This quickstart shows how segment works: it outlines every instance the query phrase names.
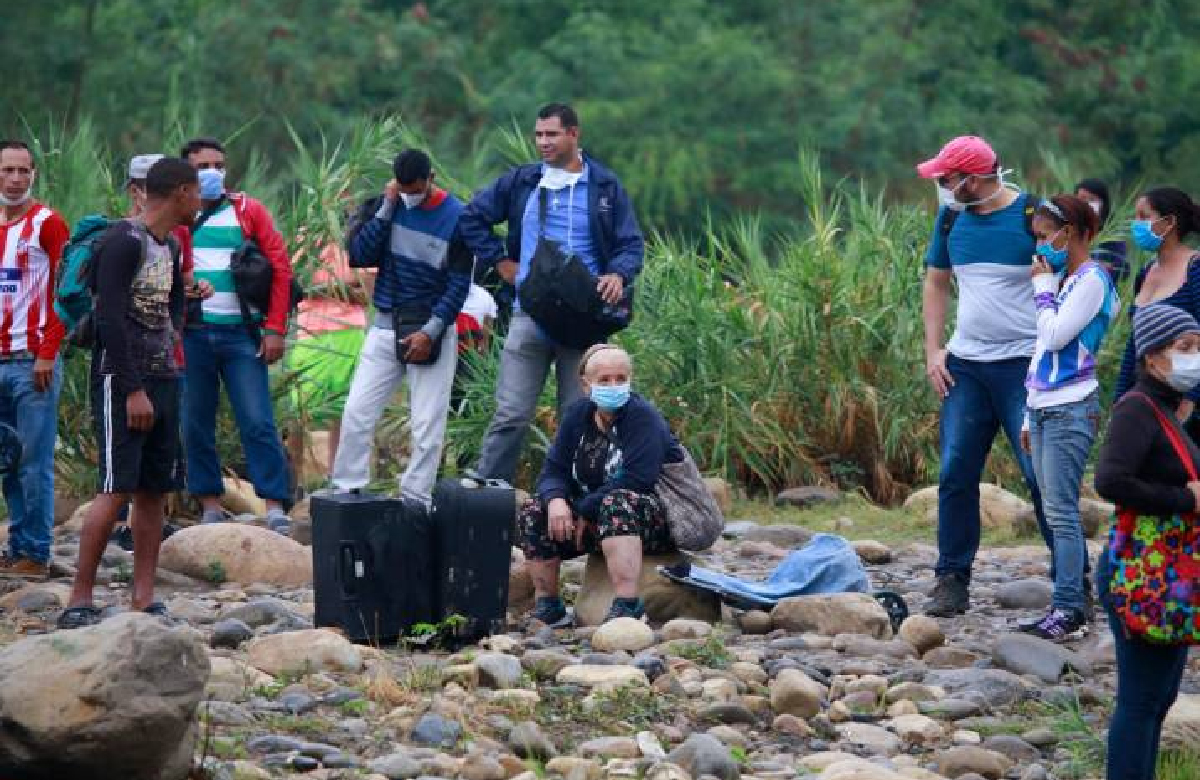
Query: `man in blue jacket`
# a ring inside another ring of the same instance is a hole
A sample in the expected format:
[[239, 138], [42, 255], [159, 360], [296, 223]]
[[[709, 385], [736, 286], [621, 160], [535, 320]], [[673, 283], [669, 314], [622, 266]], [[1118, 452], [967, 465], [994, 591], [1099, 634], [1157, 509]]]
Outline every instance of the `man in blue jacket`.
[[[518, 287], [528, 274], [538, 237], [538, 189], [548, 192], [544, 236], [583, 261], [596, 278], [597, 290], [605, 301], [615, 305], [643, 267], [644, 242], [628, 195], [614, 174], [579, 149], [580, 128], [576, 112], [565, 104], [549, 104], [538, 111], [534, 139], [543, 162], [518, 166], [475, 195], [460, 218], [460, 233], [480, 263], [492, 266], [506, 283]], [[551, 365], [556, 368], [558, 413], [583, 396], [577, 378], [582, 350], [567, 348], [547, 340], [530, 317], [522, 312], [518, 301], [504, 346], [496, 392], [497, 410], [484, 439], [478, 463], [469, 476], [513, 482], [524, 438]], [[509, 229], [503, 242], [492, 229], [503, 222]]]

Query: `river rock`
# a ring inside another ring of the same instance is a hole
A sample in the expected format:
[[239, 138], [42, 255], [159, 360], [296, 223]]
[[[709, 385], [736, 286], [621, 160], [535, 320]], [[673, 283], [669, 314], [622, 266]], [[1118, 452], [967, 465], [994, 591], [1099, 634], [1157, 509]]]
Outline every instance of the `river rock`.
[[864, 563], [875, 565], [887, 564], [893, 560], [894, 554], [890, 547], [875, 540], [856, 540], [852, 542], [852, 547]]
[[[660, 575], [657, 570], [659, 566], [675, 566], [685, 562], [691, 563], [691, 558], [683, 553], [644, 556], [637, 590], [645, 603], [647, 617], [655, 624], [664, 623], [675, 618], [690, 618], [716, 624], [721, 618], [721, 603], [716, 595], [685, 587]], [[576, 618], [580, 626], [597, 626], [604, 620], [610, 608], [614, 594], [602, 553], [596, 553], [588, 556], [579, 593], [575, 605]]]
[[173, 535], [162, 544], [159, 564], [162, 569], [208, 581], [218, 577], [241, 583], [263, 583], [282, 588], [308, 587], [312, 585], [312, 555], [310, 549], [284, 536], [260, 527], [235, 523], [219, 523], [186, 527]]
[[918, 714], [901, 715], [892, 719], [891, 726], [897, 735], [907, 743], [919, 746], [931, 746], [944, 736], [944, 729], [939, 722], [927, 716]]
[[777, 714], [790, 714], [800, 718], [808, 719], [818, 714], [828, 696], [828, 690], [799, 669], [783, 669], [769, 685], [771, 709]]
[[197, 733], [197, 712], [209, 673], [208, 655], [197, 634], [188, 628], [168, 627], [159, 619], [138, 613], [123, 613], [93, 627], [26, 638], [0, 651], [0, 769], [0, 777], [86, 777], [92, 780], [172, 780], [184, 776], [190, 767]]
[[804, 596], [782, 599], [771, 611], [773, 628], [799, 633], [811, 632], [833, 637], [845, 633], [866, 635], [879, 639], [889, 639], [893, 636], [890, 618], [882, 606], [871, 595], [858, 593], [842, 593], [838, 594]]
[[835, 503], [841, 500], [842, 496], [841, 492], [833, 488], [821, 486], [808, 486], [786, 489], [781, 491], [776, 495], [775, 502], [777, 506], [790, 506], [807, 509], [822, 504]]
[[694, 639], [705, 639], [712, 634], [713, 627], [709, 622], [682, 618], [678, 618], [667, 622], [661, 629], [662, 641], [668, 641]]
[[[1032, 504], [997, 486], [982, 482], [979, 486], [981, 521], [985, 529], [994, 530], [1019, 531], [1025, 515], [1032, 512]], [[934, 485], [912, 493], [904, 503], [905, 508], [925, 512], [928, 519], [937, 522], [938, 487]]]
[[310, 629], [263, 636], [252, 641], [246, 646], [248, 660], [251, 665], [269, 674], [276, 675], [286, 672], [318, 672], [323, 671], [356, 673], [362, 670], [363, 662], [360, 650], [338, 633], [327, 629]]
[[1013, 763], [1008, 758], [1000, 754], [980, 747], [958, 746], [938, 753], [933, 759], [938, 772], [949, 778], [958, 778], [966, 774], [973, 772], [989, 780], [1001, 780]]
[[1005, 609], [1019, 609], [1035, 611], [1047, 609], [1051, 602], [1053, 587], [1049, 581], [1044, 579], [1021, 579], [1002, 584], [996, 591], [996, 599], [999, 606]]
[[517, 687], [520, 683], [523, 671], [521, 661], [514, 656], [502, 653], [482, 653], [476, 659], [474, 663], [478, 673], [478, 682], [481, 687], [496, 689], [505, 689]]
[[1162, 744], [1164, 750], [1194, 750], [1200, 743], [1200, 693], [1180, 693], [1167, 715], [1163, 725]]
[[592, 648], [601, 652], [614, 652], [623, 651], [635, 653], [652, 646], [655, 642], [654, 632], [643, 621], [630, 617], [622, 617], [607, 622], [596, 629], [591, 639]]
[[740, 768], [729, 749], [717, 739], [707, 734], [692, 733], [684, 743], [668, 754], [667, 761], [681, 768], [693, 778], [698, 778], [707, 775], [724, 780], [737, 780], [740, 776]]
[[560, 684], [571, 684], [589, 688], [610, 689], [628, 686], [649, 687], [648, 679], [643, 671], [633, 666], [621, 665], [600, 665], [578, 664], [565, 667], [556, 675], [556, 681]]
[[993, 651], [993, 660], [997, 666], [1020, 675], [1033, 675], [1048, 683], [1056, 683], [1066, 671], [1074, 670], [1088, 676], [1092, 666], [1076, 653], [1065, 647], [1033, 635], [1017, 633], [1008, 633], [999, 637]]
[[923, 655], [930, 650], [942, 646], [945, 642], [946, 637], [940, 625], [936, 619], [923, 615], [913, 615], [904, 620], [898, 633], [899, 638], [907, 642], [915, 648], [919, 654]]

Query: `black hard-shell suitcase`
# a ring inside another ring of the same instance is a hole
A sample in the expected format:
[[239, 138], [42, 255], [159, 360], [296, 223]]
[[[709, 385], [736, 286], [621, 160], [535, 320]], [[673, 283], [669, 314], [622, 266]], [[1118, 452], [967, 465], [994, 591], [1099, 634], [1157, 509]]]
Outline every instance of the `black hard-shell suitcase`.
[[378, 644], [393, 641], [408, 634], [414, 624], [431, 622], [435, 613], [434, 533], [428, 511], [419, 503], [354, 491], [317, 494], [311, 498], [315, 615], [315, 625], [341, 628], [353, 642]]
[[506, 618], [511, 550], [516, 518], [516, 492], [510, 488], [490, 487], [466, 487], [457, 479], [443, 479], [436, 486], [433, 495], [433, 513], [437, 552], [437, 617], [447, 626], [449, 636], [456, 642], [473, 642], [487, 635], [503, 632]]

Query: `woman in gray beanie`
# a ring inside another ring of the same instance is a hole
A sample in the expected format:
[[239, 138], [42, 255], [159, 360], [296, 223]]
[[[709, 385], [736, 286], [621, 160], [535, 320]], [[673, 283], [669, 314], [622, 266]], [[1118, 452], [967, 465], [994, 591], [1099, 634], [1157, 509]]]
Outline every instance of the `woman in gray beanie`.
[[[1195, 513], [1200, 506], [1200, 484], [1195, 475], [1200, 464], [1200, 449], [1182, 430], [1177, 414], [1186, 394], [1200, 383], [1200, 323], [1185, 311], [1166, 304], [1150, 304], [1135, 313], [1133, 338], [1138, 368], [1135, 386], [1115, 405], [1096, 471], [1095, 486], [1101, 496], [1118, 506], [1118, 521], [1097, 568], [1097, 586], [1114, 634], [1118, 674], [1116, 705], [1109, 730], [1107, 779], [1112, 780], [1153, 780], [1163, 720], [1176, 698], [1187, 660], [1188, 644], [1165, 644], [1163, 638], [1149, 633], [1138, 619], [1163, 610], [1152, 608], [1130, 617], [1130, 602], [1143, 599], [1167, 599], [1167, 592], [1158, 597], [1152, 581], [1161, 579], [1147, 570], [1135, 598], [1126, 587], [1130, 581], [1128, 570], [1114, 581], [1114, 575], [1124, 560], [1170, 559], [1168, 545], [1159, 550], [1157, 542], [1170, 527], [1195, 535]], [[1173, 568], [1164, 578], [1183, 585], [1190, 578], [1190, 591], [1200, 593], [1195, 574]]]

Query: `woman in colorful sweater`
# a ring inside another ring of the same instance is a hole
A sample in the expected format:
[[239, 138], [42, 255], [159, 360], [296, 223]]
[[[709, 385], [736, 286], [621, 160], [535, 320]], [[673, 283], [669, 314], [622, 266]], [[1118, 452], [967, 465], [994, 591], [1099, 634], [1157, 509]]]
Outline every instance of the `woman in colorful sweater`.
[[1090, 615], [1086, 587], [1087, 553], [1079, 515], [1080, 486], [1099, 420], [1098, 382], [1096, 376], [1097, 354], [1120, 304], [1109, 273], [1091, 257], [1090, 249], [1099, 227], [1098, 217], [1086, 202], [1073, 195], [1059, 195], [1044, 201], [1035, 214], [1032, 226], [1038, 242], [1032, 271], [1037, 315], [1037, 342], [1026, 384], [1028, 390], [1026, 429], [1021, 438], [1032, 458], [1052, 539], [1052, 572], [1054, 591], [1051, 609], [1043, 618], [1021, 625], [1021, 629], [1057, 643], [1085, 634]]

